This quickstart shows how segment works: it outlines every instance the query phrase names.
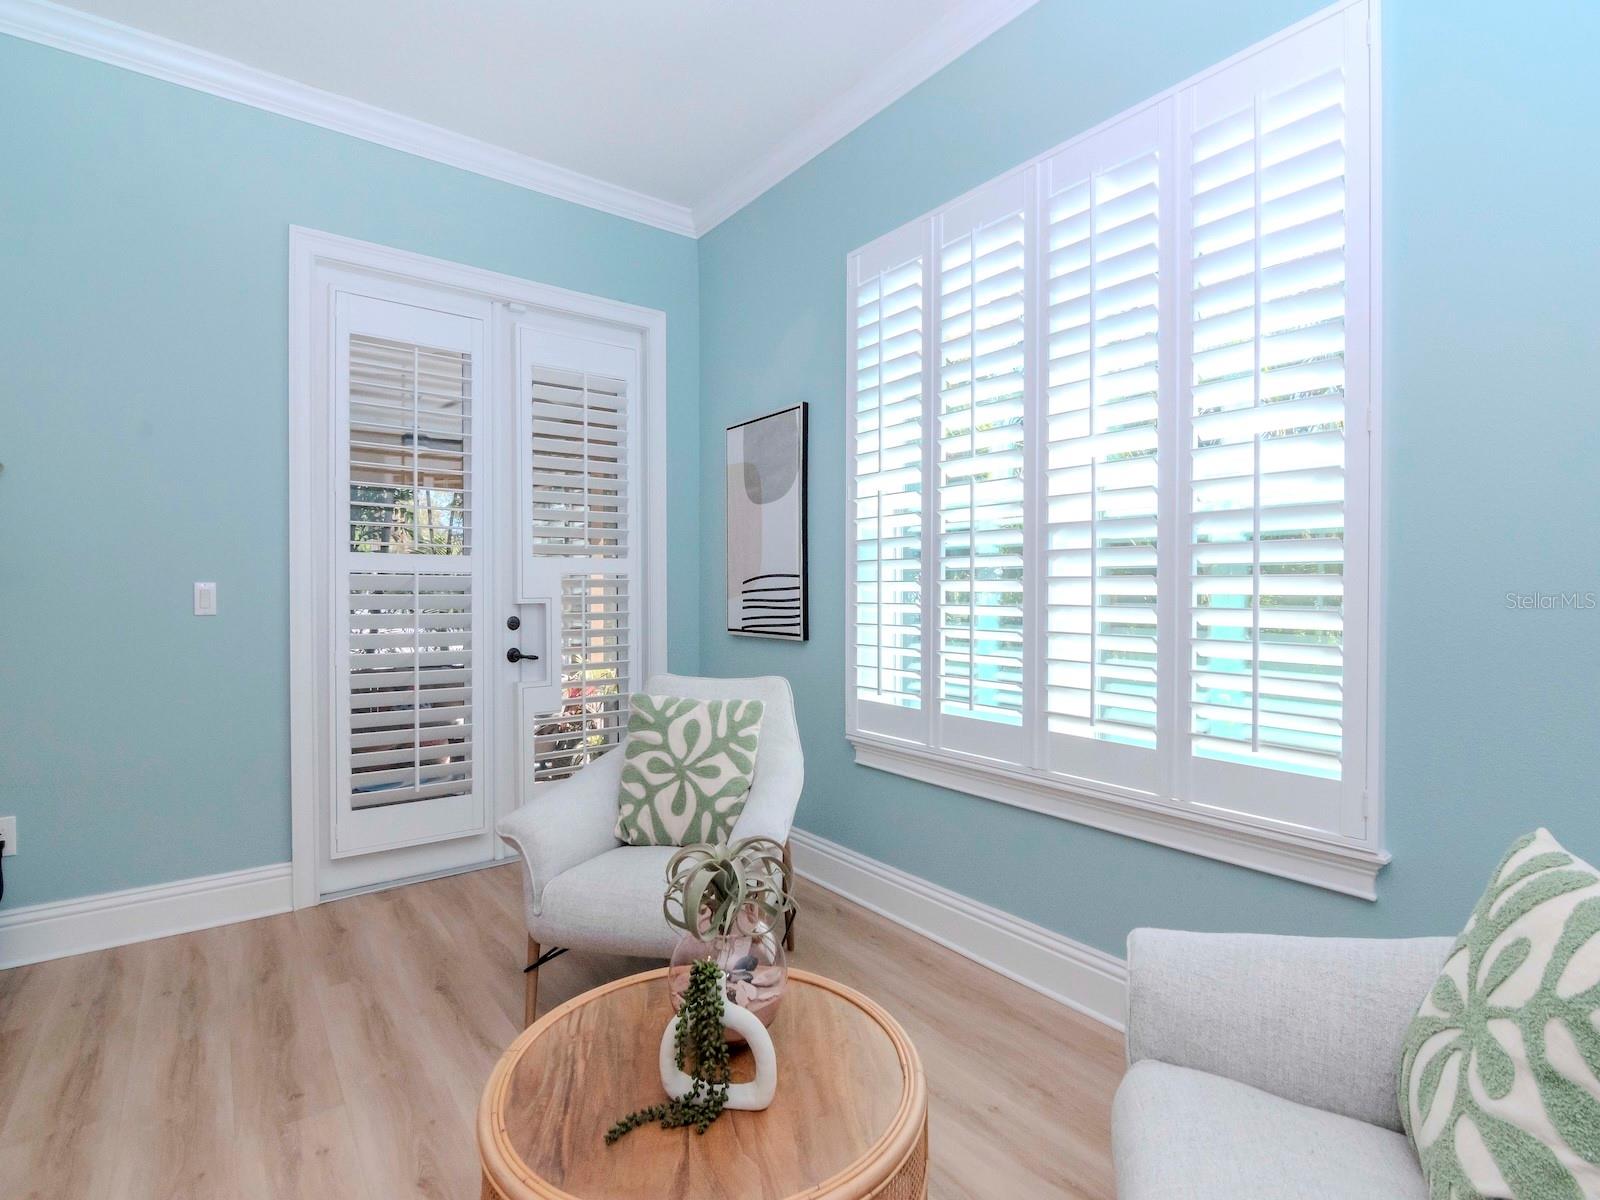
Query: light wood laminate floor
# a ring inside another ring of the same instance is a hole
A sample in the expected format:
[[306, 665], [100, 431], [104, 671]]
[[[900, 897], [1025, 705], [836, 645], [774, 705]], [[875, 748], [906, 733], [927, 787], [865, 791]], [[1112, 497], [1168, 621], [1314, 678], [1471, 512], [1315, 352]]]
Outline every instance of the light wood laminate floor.
[[[160, 1200], [303, 1197], [324, 1200], [474, 1199], [479, 1194], [473, 1120], [481, 1089], [497, 1057], [520, 1029], [522, 932], [518, 870], [505, 866], [327, 904], [291, 914], [0, 972], [0, 1198]], [[1037, 1200], [1112, 1197], [1108, 1108], [1123, 1066], [1120, 1035], [813, 885], [802, 884], [797, 965], [840, 979], [879, 1000], [900, 1020], [920, 1050], [929, 1081], [932, 1200]], [[596, 984], [651, 964], [572, 953], [543, 969], [541, 1012]]]

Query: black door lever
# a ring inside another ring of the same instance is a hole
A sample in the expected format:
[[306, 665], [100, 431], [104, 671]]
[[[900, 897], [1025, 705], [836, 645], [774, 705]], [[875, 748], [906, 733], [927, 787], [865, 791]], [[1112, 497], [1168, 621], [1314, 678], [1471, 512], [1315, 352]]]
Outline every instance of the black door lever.
[[523, 652], [518, 648], [514, 647], [507, 650], [506, 655], [507, 661], [514, 664], [524, 660], [529, 661], [538, 661], [539, 655]]

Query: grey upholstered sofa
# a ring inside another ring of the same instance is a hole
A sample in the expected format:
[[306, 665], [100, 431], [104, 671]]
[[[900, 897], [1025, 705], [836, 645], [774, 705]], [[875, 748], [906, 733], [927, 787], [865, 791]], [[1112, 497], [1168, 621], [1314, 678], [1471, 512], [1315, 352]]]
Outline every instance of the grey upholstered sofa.
[[1370, 940], [1210, 934], [1141, 929], [1129, 936], [1128, 1070], [1114, 1101], [1113, 1136], [1119, 1200], [1426, 1200], [1428, 1191], [1400, 1122], [1397, 1085], [1402, 1039], [1412, 1016], [1439, 973], [1452, 943], [1449, 938]]

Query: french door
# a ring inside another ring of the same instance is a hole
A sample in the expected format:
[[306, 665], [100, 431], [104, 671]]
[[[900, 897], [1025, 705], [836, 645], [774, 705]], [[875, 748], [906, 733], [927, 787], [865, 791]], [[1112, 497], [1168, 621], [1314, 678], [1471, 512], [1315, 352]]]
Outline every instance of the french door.
[[[630, 693], [644, 676], [644, 332], [624, 324], [342, 265], [324, 265], [310, 282], [307, 399], [291, 444], [297, 519], [294, 615], [297, 903], [486, 863], [506, 853], [493, 834], [494, 821], [620, 741]], [[314, 881], [302, 888], [299, 861], [314, 843]]]
[[522, 628], [539, 625], [550, 652], [538, 661], [520, 660], [512, 684], [518, 803], [532, 800], [540, 785], [566, 776], [619, 742], [627, 719], [627, 695], [643, 682], [640, 614], [644, 602], [642, 565], [641, 340], [638, 333], [547, 312], [514, 320], [510, 335], [517, 392], [514, 472], [516, 497], [515, 550], [502, 561], [513, 564], [513, 614]]

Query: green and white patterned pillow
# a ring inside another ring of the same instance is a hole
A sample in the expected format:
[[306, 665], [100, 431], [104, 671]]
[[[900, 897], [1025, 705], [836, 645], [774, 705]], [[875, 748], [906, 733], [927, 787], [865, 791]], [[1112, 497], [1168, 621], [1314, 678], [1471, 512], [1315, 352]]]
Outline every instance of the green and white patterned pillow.
[[1435, 1200], [1590, 1200], [1600, 1197], [1600, 885], [1600, 871], [1567, 852], [1543, 828], [1516, 841], [1500, 864], [1403, 1042], [1399, 1101], [1403, 1118]]
[[631, 711], [625, 743], [615, 836], [633, 846], [685, 845], [697, 842], [725, 842], [744, 807], [753, 778], [764, 705], [760, 700], [700, 700], [636, 693], [631, 696]]

